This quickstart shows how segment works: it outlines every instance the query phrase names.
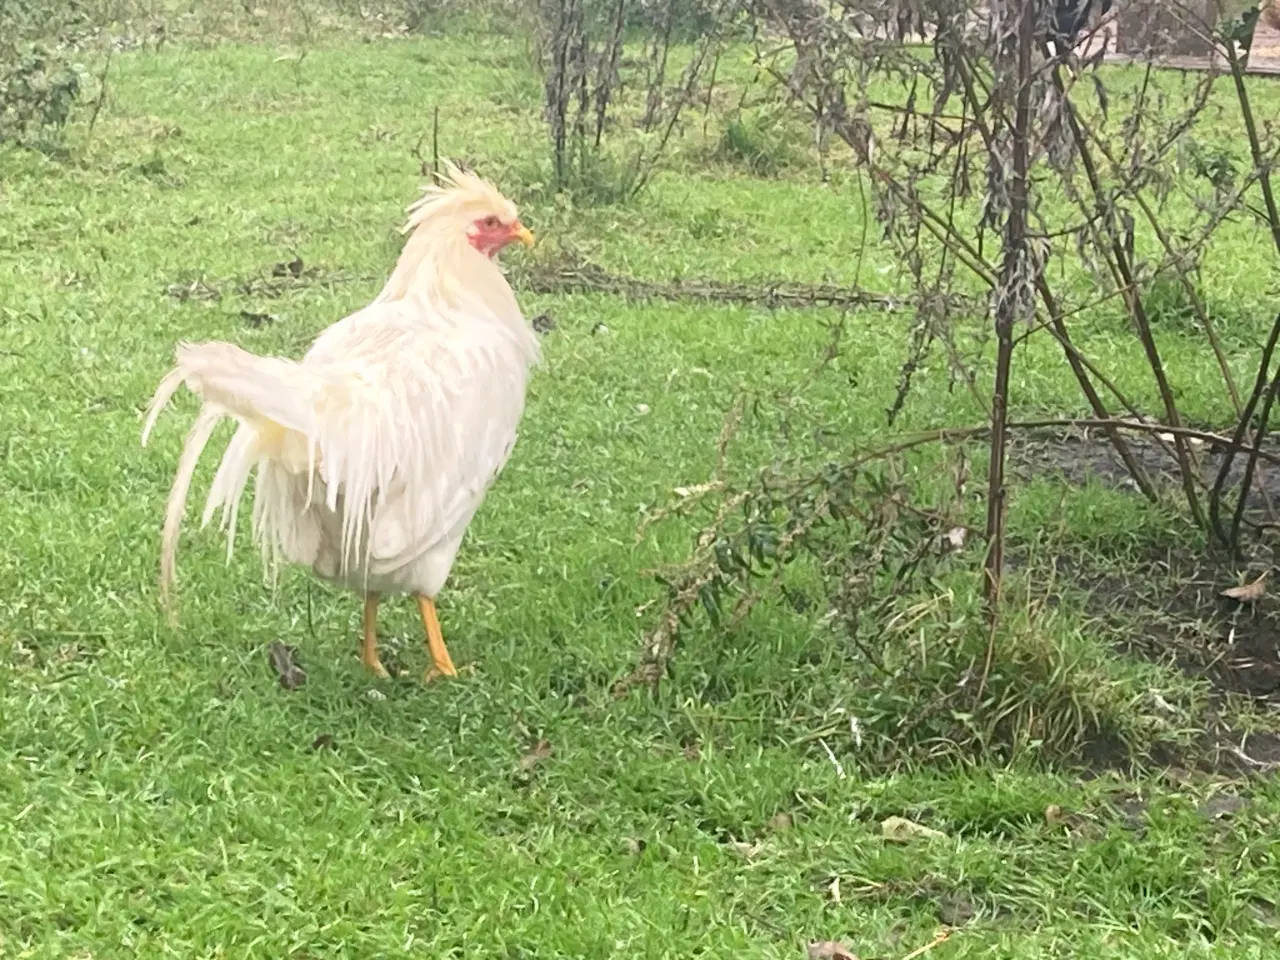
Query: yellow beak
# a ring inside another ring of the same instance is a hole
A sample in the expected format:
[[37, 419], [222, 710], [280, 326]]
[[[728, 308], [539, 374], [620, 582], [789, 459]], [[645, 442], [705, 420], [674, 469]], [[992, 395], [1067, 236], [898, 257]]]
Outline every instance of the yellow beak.
[[534, 235], [528, 228], [520, 223], [513, 232], [513, 237], [518, 240], [527, 247], [533, 247], [535, 240]]

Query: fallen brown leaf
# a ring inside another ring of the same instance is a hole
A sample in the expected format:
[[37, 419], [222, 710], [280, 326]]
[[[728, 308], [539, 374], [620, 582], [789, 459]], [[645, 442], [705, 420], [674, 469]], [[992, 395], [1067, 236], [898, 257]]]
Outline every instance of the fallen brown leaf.
[[727, 845], [745, 859], [750, 860], [754, 859], [764, 849], [764, 845], [761, 841], [754, 844], [734, 840], [736, 841], [730, 841]]
[[1251, 602], [1262, 598], [1265, 594], [1265, 586], [1264, 582], [1269, 572], [1268, 570], [1252, 582], [1222, 590], [1219, 595], [1244, 602]]
[[858, 955], [840, 941], [810, 941], [806, 946], [808, 960], [859, 960]]
[[306, 672], [296, 660], [297, 651], [295, 647], [289, 646], [274, 640], [268, 647], [268, 661], [278, 675], [281, 686], [288, 690], [295, 690], [306, 683]]
[[550, 743], [545, 740], [539, 740], [529, 752], [520, 759], [519, 765], [522, 771], [529, 771], [543, 761], [549, 758], [552, 752]]
[[826, 889], [828, 896], [830, 902], [837, 905], [841, 904], [841, 881], [839, 875], [835, 875]]
[[895, 842], [909, 842], [913, 840], [946, 839], [946, 835], [942, 832], [901, 817], [891, 816], [881, 822], [881, 832], [884, 839]]

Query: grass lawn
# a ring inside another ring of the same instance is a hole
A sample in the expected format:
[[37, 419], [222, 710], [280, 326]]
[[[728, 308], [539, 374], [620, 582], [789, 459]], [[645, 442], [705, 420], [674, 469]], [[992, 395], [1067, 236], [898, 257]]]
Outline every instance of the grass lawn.
[[[835, 313], [519, 293], [527, 313], [553, 316], [517, 452], [473, 526], [440, 606], [446, 640], [473, 675], [423, 687], [420, 629], [408, 602], [383, 605], [384, 657], [399, 678], [378, 683], [357, 662], [359, 602], [287, 569], [273, 591], [244, 532], [229, 565], [221, 538], [190, 523], [178, 557], [180, 624], [172, 629], [158, 610], [156, 577], [163, 506], [192, 404], [188, 396], [140, 449], [141, 412], [180, 339], [229, 339], [257, 352], [300, 355], [315, 334], [374, 295], [398, 252], [401, 217], [422, 179], [414, 149], [440, 107], [442, 151], [471, 160], [519, 200], [543, 247], [510, 259], [574, 250], [629, 275], [855, 280], [891, 291], [896, 264], [876, 246], [856, 259], [864, 232], [840, 178], [824, 188], [810, 172], [770, 181], [684, 156], [634, 205], [574, 208], [548, 196], [538, 81], [516, 39], [325, 40], [297, 64], [269, 45], [178, 46], [114, 57], [109, 98], [87, 146], [70, 161], [8, 147], [0, 151], [0, 914], [0, 957], [801, 958], [807, 939], [844, 941], [865, 957], [900, 958], [956, 927], [928, 958], [1274, 957], [1280, 921], [1280, 785], [1176, 770], [1134, 781], [1114, 772], [1087, 778], [1039, 763], [884, 766], [860, 761], [849, 731], [822, 734], [815, 722], [866, 696], [823, 651], [833, 638], [817, 619], [768, 608], [726, 636], [695, 629], [660, 692], [614, 699], [609, 685], [632, 666], [659, 591], [643, 570], [688, 552], [691, 529], [677, 520], [637, 541], [637, 524], [678, 486], [707, 479], [724, 416], [741, 391], [788, 391], [821, 357]], [[793, 408], [790, 430], [822, 424], [850, 447], [883, 433], [911, 320], [907, 314], [853, 314], [845, 353]], [[1179, 523], [1114, 491], [1036, 481], [1016, 490], [1020, 535], [1053, 528], [1076, 544], [1137, 544]], [[1235, 255], [1207, 268], [1211, 290], [1245, 315], [1266, 297], [1271, 260], [1261, 230], [1235, 225]], [[1032, 344], [1014, 389], [1024, 410], [1080, 412], [1058, 353]], [[925, 369], [896, 429], [983, 419], [940, 367]], [[1137, 663], [1115, 667], [1137, 697], [1204, 698], [1202, 688], [1164, 668]], [[1088, 331], [1089, 348], [1133, 359], [1131, 392], [1149, 402], [1136, 341], [1102, 318]], [[1163, 343], [1182, 382], [1211, 384], [1217, 368], [1200, 344], [1168, 334]], [[276, 639], [296, 646], [309, 679], [292, 693], [279, 686], [265, 655]], [[1061, 630], [1080, 651], [1110, 649], [1103, 624], [1067, 606]], [[899, 845], [882, 839], [880, 821], [896, 814], [926, 823], [946, 836]], [[747, 428], [734, 455], [743, 471], [779, 443], [774, 422]], [[1220, 389], [1180, 398], [1205, 423], [1228, 412]], [[299, 282], [249, 282], [297, 256], [307, 269]], [[1240, 373], [1254, 330], [1241, 321]]]

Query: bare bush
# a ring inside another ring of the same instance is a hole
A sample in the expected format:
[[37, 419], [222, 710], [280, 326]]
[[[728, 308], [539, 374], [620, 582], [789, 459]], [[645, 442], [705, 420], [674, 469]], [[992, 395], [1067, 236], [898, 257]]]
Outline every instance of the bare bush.
[[75, 0], [39, 4], [31, 0], [7, 0], [0, 4], [0, 141], [26, 142], [57, 135], [65, 126], [80, 95], [85, 71], [77, 61], [68, 44], [89, 29], [89, 12]]
[[[1270, 181], [1280, 145], [1255, 119], [1244, 74], [1258, 8], [1224, 19], [1202, 5], [1129, 2], [1102, 18], [1081, 16], [1064, 38], [1060, 4], [1043, 0], [1001, 0], [969, 5], [927, 0], [819, 4], [811, 0], [753, 0], [757, 61], [796, 105], [848, 147], [859, 171], [865, 216], [876, 221], [915, 285], [915, 322], [891, 423], [911, 391], [912, 373], [930, 351], [939, 350], [989, 416], [985, 428], [960, 433], [987, 444], [982, 527], [984, 590], [991, 640], [972, 680], [980, 692], [1002, 656], [996, 648], [1005, 564], [1006, 454], [1018, 398], [1013, 391], [1019, 347], [1034, 339], [1053, 339], [1080, 390], [1080, 415], [1106, 439], [1137, 490], [1154, 502], [1160, 488], [1129, 438], [1136, 428], [1168, 455], [1189, 517], [1223, 547], [1238, 553], [1247, 534], [1276, 523], [1270, 504], [1247, 495], [1263, 461], [1280, 372], [1272, 363], [1280, 318], [1257, 351], [1252, 390], [1236, 382], [1219, 326], [1220, 313], [1198, 281], [1197, 267], [1225, 223], [1242, 215], [1262, 219], [1280, 246], [1280, 218]], [[689, 563], [663, 577], [670, 590], [668, 610], [646, 641], [644, 663], [633, 679], [656, 682], [675, 648], [681, 625], [699, 606], [718, 616], [724, 605], [706, 594], [724, 590], [738, 561], [755, 523], [749, 508], [745, 532], [725, 529], [725, 516], [758, 501], [758, 493], [717, 480], [709, 486], [712, 514]], [[836, 539], [824, 537], [854, 476], [865, 477], [869, 460], [898, 458], [903, 447], [863, 453], [818, 475], [769, 476], [768, 488], [807, 491], [756, 512], [785, 520], [772, 541], [791, 555], [809, 552], [821, 570], [847, 561], [882, 520], [864, 518]], [[1215, 434], [1223, 454], [1215, 477], [1206, 475], [1205, 451], [1178, 405], [1182, 387], [1166, 364], [1154, 325], [1174, 314], [1217, 360], [1222, 393], [1238, 420]], [[1144, 359], [1157, 405], [1146, 410], [1121, 388], [1106, 356], [1089, 356], [1071, 331], [1084, 317], [1119, 308]], [[1155, 9], [1160, 21], [1128, 55], [1146, 64], [1134, 80], [1113, 84], [1099, 72], [1100, 38], [1116, 15], [1136, 16]], [[1154, 40], [1171, 37], [1211, 52], [1209, 67], [1175, 103], [1161, 84], [1154, 61], [1169, 54]], [[955, 345], [977, 319], [964, 310], [965, 295], [982, 291], [989, 305], [985, 322], [995, 353], [963, 356]], [[1235, 104], [1233, 122], [1207, 107], [1225, 92]], [[1244, 151], [1223, 147], [1223, 122], [1232, 122]], [[909, 509], [937, 516], [941, 506], [927, 493]], [[956, 439], [957, 430], [940, 428], [923, 442]], [[759, 592], [746, 589], [733, 609], [750, 606]], [[838, 610], [841, 588], [829, 586], [828, 597]]]
[[[550, 136], [556, 190], [574, 188], [602, 201], [632, 198], [646, 186], [685, 110], [695, 102], [704, 76], [713, 68], [724, 30], [733, 21], [737, 0], [710, 0], [705, 6], [695, 0], [539, 0], [538, 58], [544, 78], [544, 110]], [[634, 93], [644, 105], [635, 123], [646, 136], [616, 152], [606, 151], [605, 132], [622, 121], [622, 102]], [[640, 69], [624, 70], [624, 45], [630, 33], [644, 37]], [[672, 48], [692, 35], [691, 52], [684, 67], [673, 78], [671, 68]]]

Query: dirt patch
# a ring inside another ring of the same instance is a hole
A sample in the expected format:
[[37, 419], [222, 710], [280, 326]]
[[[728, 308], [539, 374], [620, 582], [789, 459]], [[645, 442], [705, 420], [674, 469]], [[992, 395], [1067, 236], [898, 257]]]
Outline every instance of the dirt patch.
[[[1280, 705], [1280, 581], [1248, 603], [1222, 596], [1222, 591], [1252, 580], [1271, 566], [1266, 558], [1258, 565], [1234, 562], [1226, 554], [1204, 555], [1194, 553], [1178, 542], [1151, 544], [1144, 554], [1128, 559], [1122, 567], [1098, 557], [1060, 557], [1059, 569], [1090, 591], [1098, 608], [1144, 626], [1131, 634], [1130, 647], [1156, 659], [1174, 662], [1186, 671], [1209, 678], [1217, 688]], [[1054, 475], [1077, 487], [1090, 481], [1138, 495], [1137, 488], [1112, 446], [1104, 437], [1084, 432], [1071, 435], [1018, 438], [1010, 455], [1017, 472], [1024, 477]], [[1134, 456], [1161, 491], [1182, 496], [1175, 462], [1169, 447], [1148, 436], [1129, 439]], [[1280, 503], [1280, 468], [1259, 463], [1246, 504], [1246, 518], [1256, 523], [1266, 520]], [[1191, 447], [1199, 462], [1199, 474], [1208, 485], [1214, 482], [1225, 456], [1219, 445], [1203, 444]], [[1234, 495], [1242, 482], [1244, 457], [1235, 457], [1225, 488]]]
[[[1256, 598], [1244, 600], [1223, 596], [1223, 591], [1252, 581], [1272, 567], [1271, 549], [1256, 543], [1257, 556], [1239, 562], [1224, 553], [1193, 552], [1181, 538], [1168, 537], [1127, 553], [1123, 560], [1099, 554], [1096, 548], [1067, 549], [1052, 559], [1057, 576], [1089, 592], [1089, 609], [1119, 633], [1126, 653], [1175, 666], [1189, 675], [1206, 679], [1219, 694], [1242, 695], [1273, 709], [1280, 708], [1280, 577], [1273, 572]], [[1052, 476], [1078, 487], [1090, 482], [1141, 496], [1108, 439], [1090, 431], [1065, 435], [1019, 436], [1009, 454], [1013, 470], [1024, 479]], [[1156, 755], [1157, 763], [1234, 773], [1259, 773], [1280, 767], [1280, 736], [1265, 732], [1242, 733], [1226, 719], [1225, 698], [1215, 698], [1222, 714], [1206, 718], [1204, 735], [1192, 751]], [[1132, 437], [1132, 452], [1161, 493], [1183, 496], [1172, 452], [1153, 437]], [[1255, 523], [1267, 519], [1273, 505], [1280, 508], [1280, 468], [1260, 463], [1246, 503], [1246, 517]], [[1225, 456], [1221, 446], [1207, 443], [1194, 446], [1201, 478], [1212, 485]], [[1223, 509], [1228, 511], [1242, 480], [1243, 457], [1237, 456], [1225, 488], [1233, 492]], [[1109, 767], [1118, 759], [1108, 756], [1108, 744], [1098, 744], [1097, 767]], [[1272, 435], [1266, 445], [1270, 450], [1280, 436]]]
[[[1097, 431], [1083, 430], [1069, 434], [1036, 433], [1016, 437], [1011, 448], [1011, 465], [1025, 475], [1058, 474], [1074, 485], [1082, 485], [1092, 480], [1112, 488], [1137, 492], [1137, 486], [1110, 442]], [[1157, 487], [1181, 495], [1181, 486], [1172, 442], [1162, 442], [1155, 435], [1129, 435], [1124, 437], [1135, 459]], [[1268, 518], [1271, 504], [1280, 509], [1280, 467], [1259, 461], [1246, 504], [1246, 518], [1259, 522]], [[1225, 457], [1225, 445], [1189, 440], [1188, 448], [1198, 465], [1198, 473], [1205, 484], [1212, 487]], [[1242, 484], [1247, 455], [1239, 452], [1233, 459], [1224, 489], [1233, 494]], [[1263, 449], [1273, 453], [1280, 450], [1280, 432], [1267, 434]], [[1222, 435], [1223, 431], [1209, 428], [1205, 431]]]

